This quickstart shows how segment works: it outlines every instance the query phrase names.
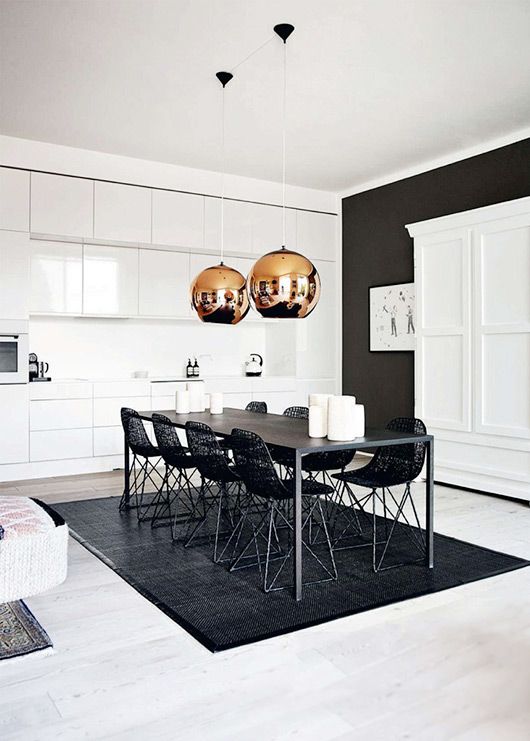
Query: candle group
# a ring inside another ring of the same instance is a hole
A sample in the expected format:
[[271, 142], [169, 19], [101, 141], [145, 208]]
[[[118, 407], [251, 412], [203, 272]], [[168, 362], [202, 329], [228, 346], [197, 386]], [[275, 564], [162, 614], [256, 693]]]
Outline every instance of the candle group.
[[365, 436], [365, 423], [364, 406], [357, 404], [355, 396], [338, 396], [322, 394], [310, 394], [309, 399], [309, 437], [316, 438], [323, 438], [327, 436], [330, 441], [346, 441]]

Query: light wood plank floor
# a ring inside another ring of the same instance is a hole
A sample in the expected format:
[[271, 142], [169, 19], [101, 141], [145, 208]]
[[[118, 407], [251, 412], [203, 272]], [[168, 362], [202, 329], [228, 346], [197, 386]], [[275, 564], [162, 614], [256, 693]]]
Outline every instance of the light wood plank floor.
[[[528, 741], [530, 724], [530, 568], [344, 619], [213, 656], [75, 541], [71, 541], [69, 577], [62, 586], [27, 601], [56, 644], [54, 653], [0, 664], [0, 738], [4, 741], [76, 741], [86, 739], [197, 741], [287, 741], [344, 741], [348, 740], [393, 741], [398, 739], [484, 741]], [[436, 530], [530, 559], [530, 509], [528, 505], [437, 486], [436, 493]], [[50, 502], [120, 494], [121, 473], [106, 473], [0, 485], [0, 492], [38, 496]]]

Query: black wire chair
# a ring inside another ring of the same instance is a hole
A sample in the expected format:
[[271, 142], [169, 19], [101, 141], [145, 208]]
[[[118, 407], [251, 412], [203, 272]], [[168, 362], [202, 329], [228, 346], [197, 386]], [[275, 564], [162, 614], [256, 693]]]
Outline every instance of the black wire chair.
[[[245, 485], [247, 496], [240, 518], [224, 550], [233, 544], [230, 570], [258, 565], [264, 592], [284, 589], [289, 585], [278, 586], [278, 580], [293, 551], [292, 535], [293, 531], [291, 512], [294, 495], [294, 480], [279, 477], [268, 449], [262, 438], [252, 432], [236, 428], [232, 432], [232, 442], [236, 468]], [[326, 556], [329, 561], [328, 566], [305, 538], [301, 539], [303, 547], [325, 573], [326, 577], [305, 582], [311, 584], [337, 579], [337, 571], [320, 497], [328, 493], [331, 488], [314, 481], [302, 480], [303, 532], [317, 511], [326, 535]], [[239, 546], [243, 532], [250, 526], [251, 535], [243, 546]], [[274, 575], [270, 575], [272, 561], [279, 562]]]
[[154, 431], [159, 451], [166, 466], [164, 478], [159, 492], [158, 501], [151, 520], [151, 526], [156, 527], [159, 523], [164, 524], [163, 520], [170, 520], [172, 540], [177, 540], [179, 536], [179, 526], [183, 525], [186, 530], [192, 520], [197, 519], [195, 501], [199, 491], [192, 480], [197, 470], [197, 463], [190, 453], [188, 448], [182, 445], [175, 427], [165, 415], [155, 412], [152, 417]]
[[[134, 500], [134, 504], [126, 504], [126, 491], [123, 492], [119, 505], [119, 511], [126, 509], [136, 509], [138, 521], [148, 519], [150, 510], [155, 507], [160, 487], [159, 475], [157, 471], [157, 466], [160, 462], [160, 451], [149, 439], [142, 420], [136, 410], [123, 407], [121, 411], [121, 420], [126, 442], [133, 455], [130, 463], [129, 480], [129, 493]], [[155, 495], [151, 502], [144, 503], [145, 487], [149, 481], [155, 489]], [[154, 457], [155, 463], [151, 462]]]
[[[397, 527], [420, 552], [422, 556], [413, 562], [422, 561], [426, 556], [426, 543], [411, 492], [411, 482], [421, 474], [425, 460], [426, 446], [424, 442], [394, 445], [378, 448], [370, 462], [362, 468], [336, 474], [332, 477], [343, 484], [340, 494], [339, 508], [346, 521], [342, 530], [337, 536], [337, 527], [334, 533], [334, 550], [362, 547], [370, 544], [358, 543], [359, 536], [364, 536], [360, 518], [371, 520], [372, 540], [372, 563], [375, 572], [409, 564], [411, 561], [382, 566], [392, 538]], [[390, 421], [386, 429], [392, 431], [422, 435], [426, 434], [426, 426], [420, 419], [399, 417]], [[383, 539], [378, 542], [376, 506], [378, 502], [382, 507], [385, 534]], [[367, 494], [358, 496], [352, 489], [354, 485], [370, 490]], [[403, 493], [396, 496], [390, 487], [405, 485]], [[348, 545], [340, 545], [351, 535], [358, 541]], [[372, 500], [372, 508], [371, 519], [364, 507]], [[405, 507], [408, 503], [410, 506], [412, 523], [405, 513]], [[382, 552], [378, 555], [377, 546], [383, 544]]]
[[250, 412], [257, 413], [266, 414], [268, 410], [266, 402], [262, 401], [251, 401], [246, 405], [245, 410]]
[[[294, 465], [294, 454], [292, 450], [283, 448], [275, 445], [269, 445], [268, 448], [274, 462], [281, 467], [280, 471], [283, 476], [282, 468], [285, 469], [285, 476], [292, 476]], [[296, 419], [308, 420], [309, 415], [309, 411], [308, 407], [300, 406], [291, 406], [284, 409], [283, 416]]]
[[[226, 452], [222, 449], [214, 432], [208, 425], [190, 420], [185, 426], [189, 449], [202, 479], [198, 497], [194, 511], [199, 520], [186, 537], [185, 547], [189, 547], [202, 531], [206, 530], [207, 537], [211, 540], [210, 512], [215, 513], [215, 524], [213, 560], [217, 563], [223, 559], [218, 550], [220, 537], [231, 534], [234, 526], [234, 522], [238, 515], [241, 497], [241, 479], [233, 466], [227, 461]], [[224, 519], [229, 531], [221, 531], [221, 523]]]

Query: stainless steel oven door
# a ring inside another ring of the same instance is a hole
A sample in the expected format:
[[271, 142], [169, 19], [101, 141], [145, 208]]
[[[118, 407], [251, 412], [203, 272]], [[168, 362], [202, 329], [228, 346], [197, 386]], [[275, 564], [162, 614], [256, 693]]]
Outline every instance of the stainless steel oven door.
[[28, 334], [0, 334], [0, 384], [22, 384], [28, 382]]

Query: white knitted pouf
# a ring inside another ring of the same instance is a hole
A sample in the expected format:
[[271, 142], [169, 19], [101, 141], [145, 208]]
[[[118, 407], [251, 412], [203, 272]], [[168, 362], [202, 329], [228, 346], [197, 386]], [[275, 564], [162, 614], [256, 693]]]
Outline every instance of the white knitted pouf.
[[23, 599], [42, 592], [64, 581], [66, 577], [67, 565], [68, 527], [62, 518], [42, 502], [25, 497], [0, 496], [0, 604]]

